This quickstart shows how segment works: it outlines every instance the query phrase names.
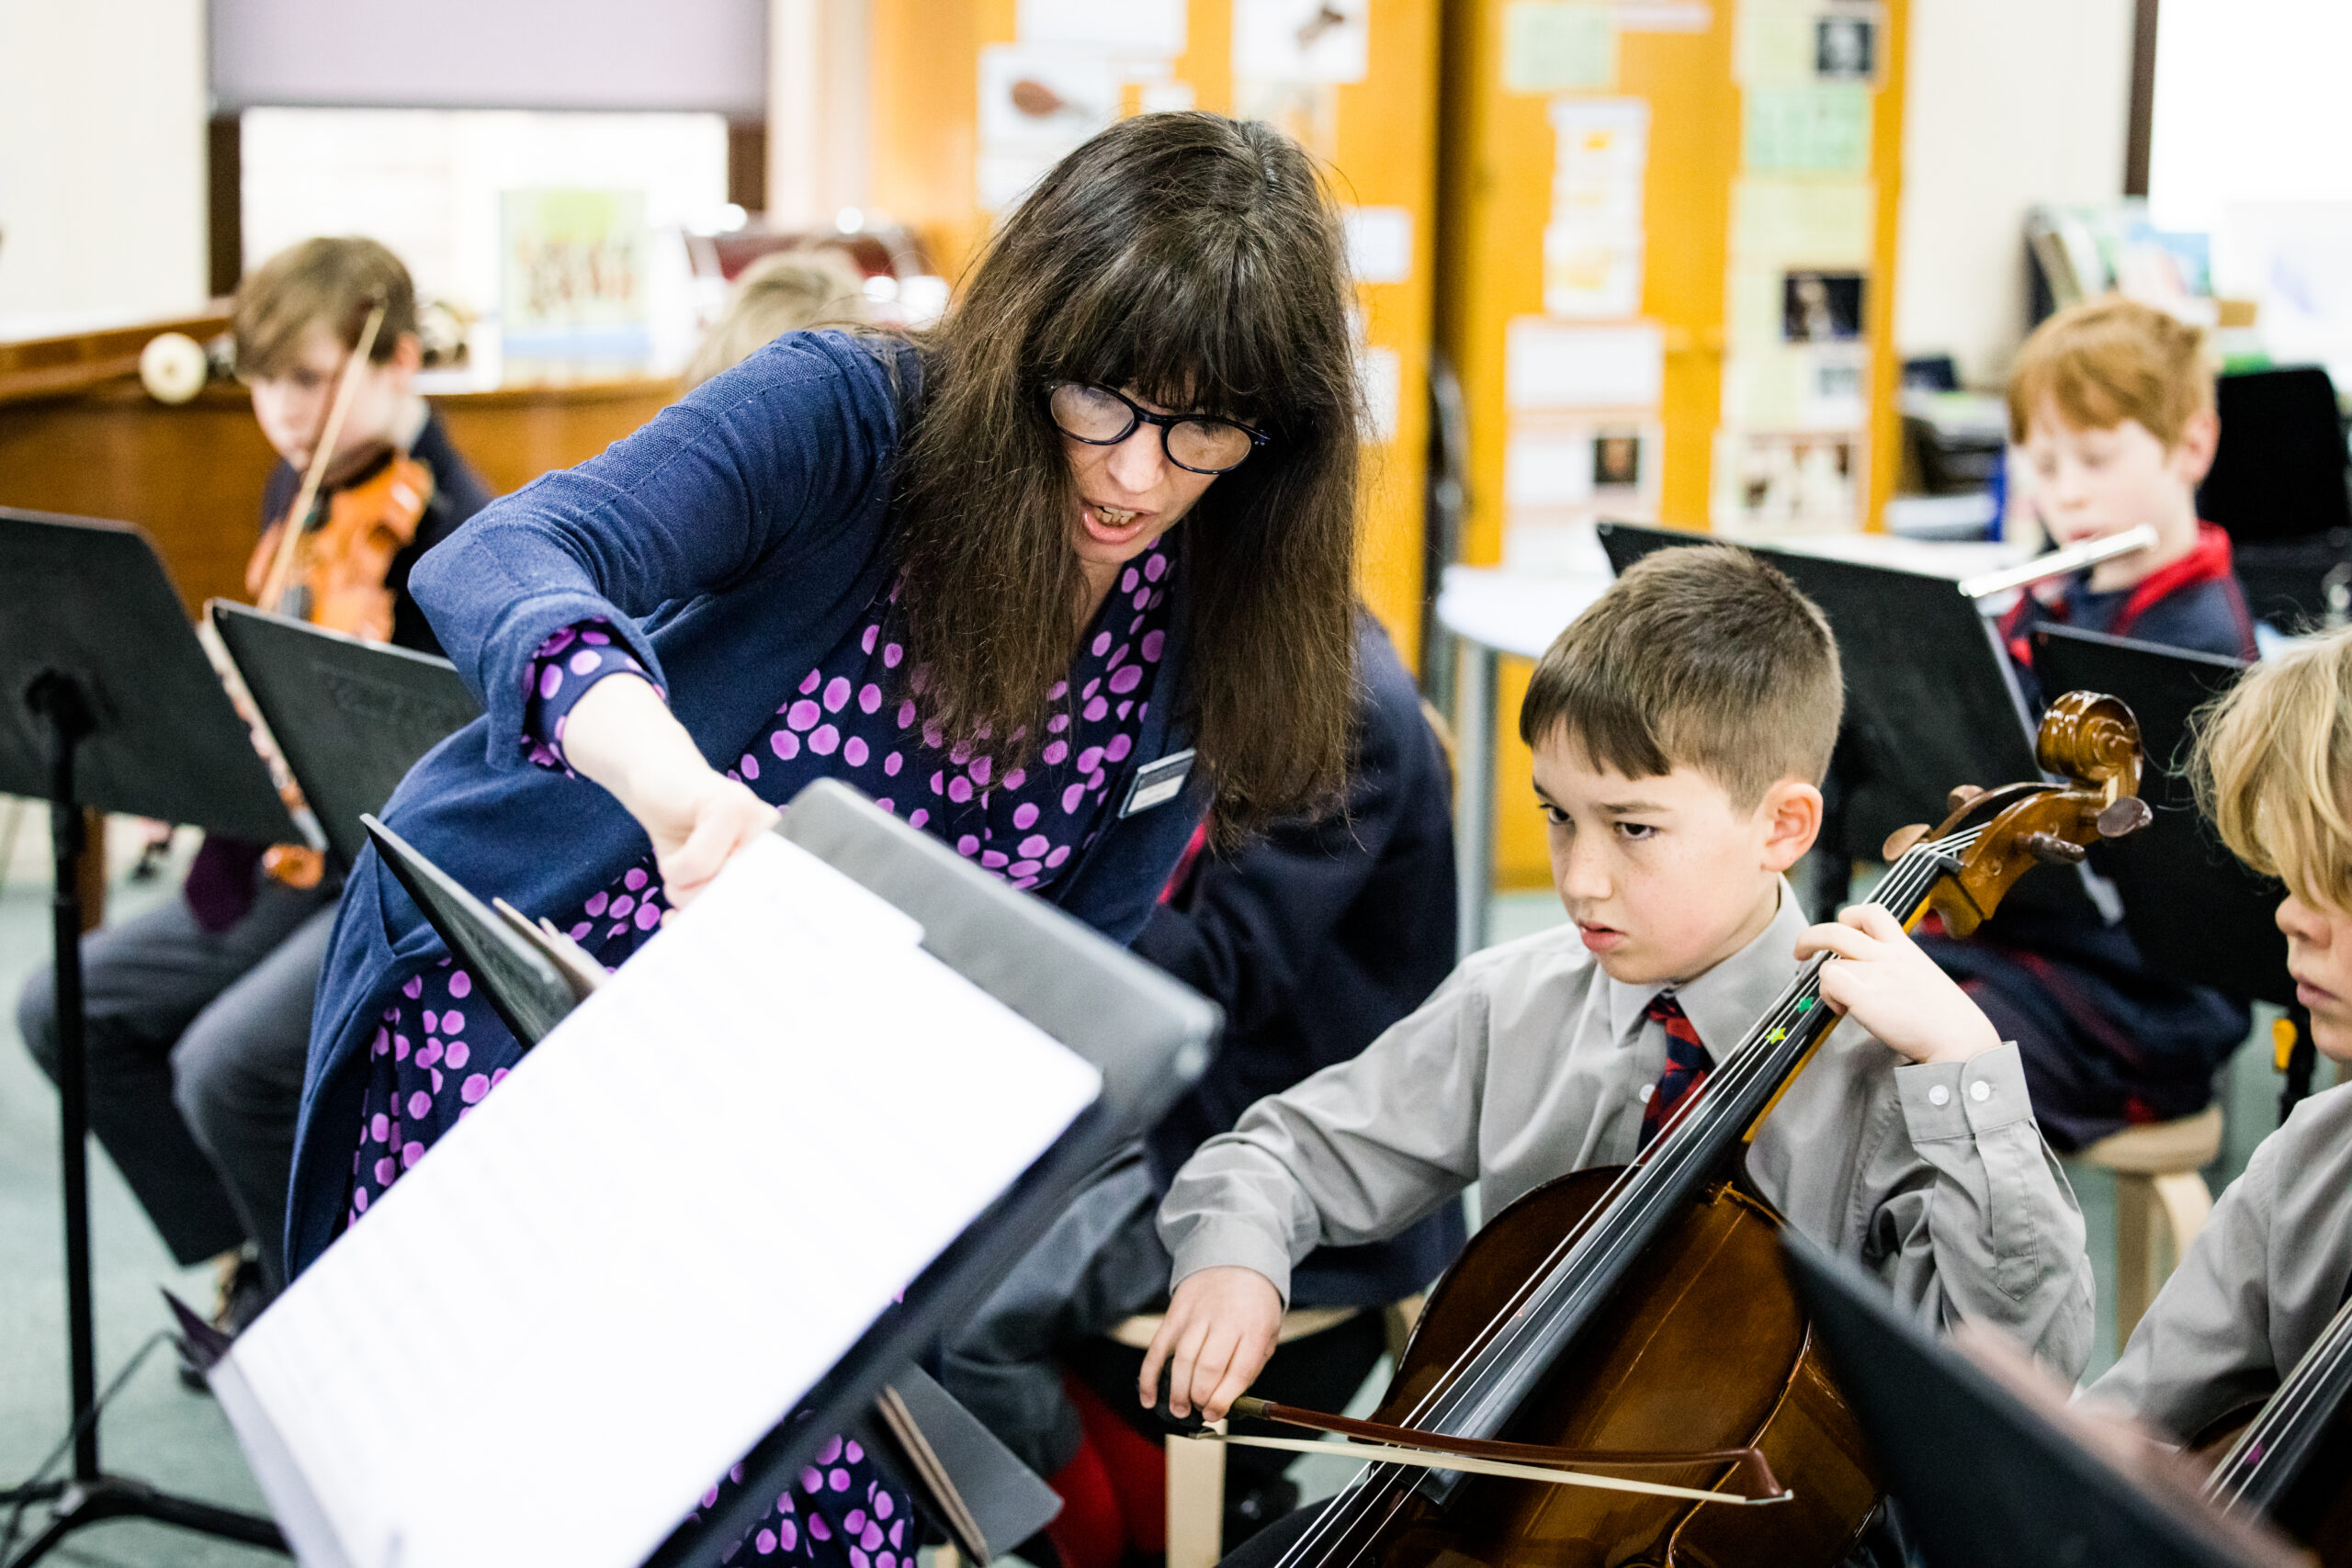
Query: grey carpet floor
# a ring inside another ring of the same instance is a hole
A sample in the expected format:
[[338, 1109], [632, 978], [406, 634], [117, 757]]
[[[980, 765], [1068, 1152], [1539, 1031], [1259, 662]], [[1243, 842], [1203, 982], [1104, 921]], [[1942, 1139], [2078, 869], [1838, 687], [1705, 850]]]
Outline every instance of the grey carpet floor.
[[[51, 917], [47, 837], [29, 805], [0, 897], [0, 1486], [27, 1478], [65, 1434], [69, 1422], [57, 1097], [17, 1039], [14, 1002], [26, 974], [50, 957]], [[102, 1461], [107, 1468], [198, 1499], [259, 1511], [263, 1502], [224, 1420], [209, 1397], [184, 1388], [166, 1346], [152, 1352], [108, 1407], [100, 1426]], [[102, 1388], [166, 1322], [160, 1286], [209, 1312], [214, 1288], [209, 1269], [177, 1269], [115, 1169], [93, 1143], [91, 1191], [99, 1379]], [[115, 1521], [83, 1530], [49, 1561], [108, 1568], [169, 1564], [175, 1568], [235, 1568], [286, 1561], [271, 1553], [138, 1521]], [[125, 916], [177, 889], [175, 872], [141, 885], [116, 881], [112, 912]], [[136, 850], [124, 830], [110, 835], [119, 866]], [[27, 1532], [47, 1522], [45, 1506], [26, 1509]], [[18, 803], [0, 799], [0, 840], [6, 837], [5, 818]]]

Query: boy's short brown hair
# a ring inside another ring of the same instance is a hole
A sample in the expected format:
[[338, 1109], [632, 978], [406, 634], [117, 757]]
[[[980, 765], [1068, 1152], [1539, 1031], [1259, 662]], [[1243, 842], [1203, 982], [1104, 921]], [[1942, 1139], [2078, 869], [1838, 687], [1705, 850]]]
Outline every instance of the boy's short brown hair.
[[276, 254], [242, 282], [236, 297], [232, 322], [238, 373], [245, 378], [272, 378], [288, 370], [311, 323], [324, 322], [346, 350], [356, 349], [368, 314], [379, 298], [387, 310], [369, 355], [371, 364], [390, 361], [401, 336], [418, 333], [415, 294], [408, 270], [389, 247], [362, 237], [321, 238], [301, 242]]
[[1824, 615], [1784, 575], [1748, 550], [1726, 545], [1664, 548], [1634, 564], [1555, 640], [1538, 662], [1521, 712], [1521, 737], [1534, 748], [1564, 734], [1594, 764], [1630, 778], [1659, 776], [1683, 764], [1709, 773], [1742, 810], [1752, 807], [1773, 784], [1789, 777], [1817, 784], [1826, 774], [1842, 714], [1842, 679], [1836, 642]]
[[2256, 871], [2280, 877], [2303, 902], [2352, 912], [2352, 629], [2290, 648], [2257, 664], [2199, 716], [2191, 769], [2200, 803], [2230, 849]]
[[2214, 406], [2213, 374], [2201, 331], [2152, 307], [2119, 297], [2109, 297], [2072, 306], [2043, 321], [2027, 339], [2012, 367], [2007, 391], [2011, 439], [2022, 444], [2033, 419], [2048, 404], [2076, 429], [2107, 430], [2132, 420], [2149, 431], [2168, 449], [2177, 444], [2189, 419]]

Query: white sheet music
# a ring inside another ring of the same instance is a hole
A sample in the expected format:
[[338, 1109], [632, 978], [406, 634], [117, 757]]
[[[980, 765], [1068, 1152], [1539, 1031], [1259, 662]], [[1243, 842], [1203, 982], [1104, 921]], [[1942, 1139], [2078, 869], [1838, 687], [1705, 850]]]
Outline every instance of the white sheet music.
[[804, 850], [771, 836], [756, 843], [532, 1054], [239, 1339], [230, 1358], [296, 1457], [352, 1568], [447, 1568], [526, 1562], [630, 1568], [661, 1541], [719, 1475], [808, 1391], [917, 1274], [1100, 1093], [1093, 1067], [920, 949], [916, 923]]

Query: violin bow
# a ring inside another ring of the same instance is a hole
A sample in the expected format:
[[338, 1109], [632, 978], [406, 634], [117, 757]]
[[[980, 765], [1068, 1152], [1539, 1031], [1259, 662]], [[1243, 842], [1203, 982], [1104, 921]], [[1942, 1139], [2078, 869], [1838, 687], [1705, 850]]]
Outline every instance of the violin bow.
[[321, 489], [354, 397], [359, 370], [367, 364], [387, 312], [389, 300], [380, 295], [374, 299], [359, 336], [338, 378], [336, 392], [295, 502], [281, 524], [281, 534], [259, 599], [262, 608], [277, 611], [286, 592], [304, 524]]

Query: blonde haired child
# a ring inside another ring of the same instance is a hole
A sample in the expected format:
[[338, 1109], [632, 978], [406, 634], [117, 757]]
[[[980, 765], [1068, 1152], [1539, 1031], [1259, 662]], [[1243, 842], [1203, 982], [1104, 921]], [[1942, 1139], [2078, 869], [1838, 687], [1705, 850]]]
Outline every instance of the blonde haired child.
[[[2231, 1408], [2270, 1391], [2306, 1353], [2346, 1299], [2352, 1269], [2352, 1084], [2311, 1096], [2260, 1145], [2131, 1337], [2119, 1362], [2090, 1391], [2118, 1402], [2177, 1438], [2188, 1438]], [[2287, 883], [2276, 920], [2288, 938], [2289, 964], [2320, 1051], [2339, 1064], [2352, 1062], [2352, 633], [2337, 633], [2255, 668], [2218, 705], [2199, 734], [2195, 767], [2200, 797], [2227, 845], [2249, 864]]]

